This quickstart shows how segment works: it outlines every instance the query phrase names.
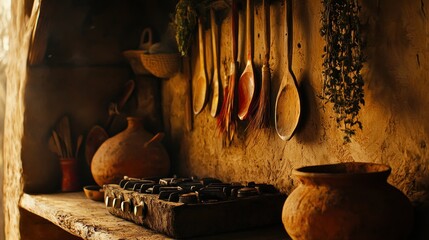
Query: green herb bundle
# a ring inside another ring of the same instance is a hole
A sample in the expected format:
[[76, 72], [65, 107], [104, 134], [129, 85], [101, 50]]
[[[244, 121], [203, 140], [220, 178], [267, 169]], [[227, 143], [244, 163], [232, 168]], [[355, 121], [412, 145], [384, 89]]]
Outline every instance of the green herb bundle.
[[358, 118], [358, 114], [361, 107], [364, 103], [364, 81], [361, 75], [361, 70], [365, 61], [362, 51], [363, 45], [360, 32], [360, 27], [359, 14], [360, 8], [356, 0], [322, 0], [324, 8], [322, 12], [322, 19], [321, 36], [325, 39], [326, 43], [323, 56], [323, 89], [321, 98], [325, 100], [325, 104], [329, 102], [333, 104], [333, 109], [336, 115], [337, 126], [344, 132], [344, 142], [350, 142], [353, 135], [355, 135], [357, 127], [362, 130], [362, 125]]

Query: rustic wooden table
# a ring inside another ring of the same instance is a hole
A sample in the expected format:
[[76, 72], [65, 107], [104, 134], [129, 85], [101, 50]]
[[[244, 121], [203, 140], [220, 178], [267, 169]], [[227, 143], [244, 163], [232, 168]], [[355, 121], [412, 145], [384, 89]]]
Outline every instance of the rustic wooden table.
[[[139, 239], [143, 240], [172, 239], [164, 235], [157, 233], [151, 230], [135, 224], [113, 216], [106, 210], [104, 204], [87, 199], [82, 192], [76, 192], [72, 193], [64, 193], [52, 194], [34, 195], [24, 194], [20, 201], [20, 206], [25, 209], [37, 215], [50, 221], [56, 225], [69, 232], [84, 239], [99, 240]], [[275, 226], [264, 228], [251, 230], [197, 238], [193, 239], [205, 240], [226, 239], [245, 239], [254, 240], [258, 239], [273, 240], [289, 239], [282, 226]]]

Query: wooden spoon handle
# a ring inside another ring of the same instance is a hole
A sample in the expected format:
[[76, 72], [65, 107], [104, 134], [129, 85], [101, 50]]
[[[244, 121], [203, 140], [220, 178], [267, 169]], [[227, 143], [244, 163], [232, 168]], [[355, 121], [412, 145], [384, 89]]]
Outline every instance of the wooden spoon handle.
[[293, 19], [292, 12], [292, 0], [286, 0], [285, 8], [286, 16], [286, 25], [285, 23], [287, 35], [286, 41], [287, 63], [287, 68], [290, 73], [292, 73], [292, 65], [293, 45], [293, 33], [292, 35], [293, 30], [292, 17]]
[[246, 36], [247, 46], [247, 56], [248, 60], [252, 61], [252, 39], [253, 35], [252, 30], [252, 24], [253, 14], [251, 11], [251, 0], [247, 0], [246, 13], [246, 32], [247, 38]]
[[232, 53], [233, 61], [235, 62], [237, 59], [237, 54], [238, 48], [237, 44], [238, 34], [238, 27], [237, 29], [238, 23], [238, 15], [237, 0], [232, 0], [232, 14], [231, 27], [232, 33], [231, 31], [232, 37]]
[[264, 58], [264, 63], [265, 65], [269, 65], [270, 51], [270, 7], [269, 0], [263, 0], [263, 9], [264, 29], [264, 47], [265, 51]]
[[205, 72], [205, 57], [204, 42], [203, 31], [203, 27], [201, 19], [199, 17], [198, 22], [198, 29], [199, 45], [199, 49], [200, 65], [201, 71]]
[[218, 46], [217, 48], [218, 42], [218, 27], [216, 23], [214, 9], [210, 9], [211, 25], [212, 44], [213, 58], [213, 63], [214, 71], [218, 71]]
[[62, 143], [61, 142], [57, 132], [54, 129], [52, 135], [53, 136], [55, 144], [57, 148], [58, 153], [61, 158], [66, 157], [66, 153]]

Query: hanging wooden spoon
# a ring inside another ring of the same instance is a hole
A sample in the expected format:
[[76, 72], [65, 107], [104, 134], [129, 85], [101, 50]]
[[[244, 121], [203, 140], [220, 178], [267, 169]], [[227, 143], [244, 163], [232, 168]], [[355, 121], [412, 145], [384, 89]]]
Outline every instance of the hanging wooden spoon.
[[200, 67], [199, 76], [194, 79], [193, 88], [192, 90], [193, 94], [193, 108], [194, 114], [199, 114], [204, 107], [205, 103], [206, 104], [208, 79], [206, 70], [205, 69], [205, 53], [203, 33], [203, 28], [202, 24], [201, 19], [198, 19], [198, 37], [199, 47]]
[[211, 25], [212, 42], [213, 62], [213, 76], [212, 80], [211, 89], [212, 93], [211, 94], [211, 98], [210, 113], [212, 117], [214, 117], [218, 114], [219, 108], [220, 87], [219, 84], [219, 73], [218, 50], [218, 40], [219, 42], [218, 33], [219, 33], [215, 18], [215, 13], [214, 9], [210, 9]]
[[283, 140], [288, 140], [292, 138], [299, 121], [301, 109], [299, 91], [298, 93], [297, 82], [292, 70], [292, 53], [293, 55], [292, 42], [293, 37], [292, 34], [292, 0], [287, 0], [285, 5], [286, 9], [286, 28], [287, 33], [286, 44], [287, 52], [286, 71], [282, 79], [276, 100], [275, 107], [275, 126], [278, 136]]
[[254, 98], [255, 92], [255, 83], [253, 66], [252, 45], [252, 38], [253, 34], [252, 29], [252, 24], [253, 14], [251, 11], [251, 0], [247, 0], [246, 15], [246, 32], [247, 38], [246, 36], [247, 48], [247, 61], [246, 66], [239, 80], [238, 85], [238, 116], [240, 120], [245, 120], [249, 114], [249, 110]]

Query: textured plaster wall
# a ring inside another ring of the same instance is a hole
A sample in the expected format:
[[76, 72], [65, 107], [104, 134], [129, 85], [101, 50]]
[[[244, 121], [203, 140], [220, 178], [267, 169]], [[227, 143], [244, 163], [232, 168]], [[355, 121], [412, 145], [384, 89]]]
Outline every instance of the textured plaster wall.
[[[330, 105], [326, 106], [316, 96], [321, 94], [322, 82], [321, 56], [324, 43], [319, 34], [321, 5], [320, 1], [293, 1], [293, 69], [298, 81], [302, 102], [302, 116], [299, 127], [294, 137], [289, 141], [282, 141], [276, 134], [273, 125], [266, 129], [254, 131], [245, 131], [246, 123], [241, 122], [238, 133], [229, 147], [223, 145], [216, 126], [216, 120], [211, 117], [207, 108], [194, 118], [194, 130], [188, 133], [184, 127], [185, 91], [189, 75], [185, 72], [163, 83], [163, 101], [165, 125], [170, 138], [167, 144], [171, 152], [176, 173], [187, 175], [208, 176], [218, 177], [226, 181], [252, 181], [272, 183], [284, 192], [289, 193], [297, 184], [291, 177], [291, 169], [305, 165], [352, 161], [376, 162], [388, 164], [393, 168], [389, 181], [404, 192], [413, 200], [422, 200], [429, 199], [429, 155], [428, 151], [429, 131], [429, 93], [428, 24], [429, 4], [428, 0], [418, 0], [376, 1], [366, 0], [359, 1], [362, 7], [361, 18], [363, 30], [367, 45], [365, 52], [367, 59], [364, 71], [366, 104], [360, 114], [364, 130], [358, 131], [351, 144], [343, 144], [342, 133], [336, 127], [333, 113]], [[272, 77], [271, 100], [273, 104], [284, 72], [285, 56], [284, 44], [285, 36], [284, 16], [285, 12], [284, 1], [271, 1], [271, 57], [270, 62]], [[261, 0], [255, 0], [255, 26], [254, 37], [255, 41], [254, 68], [260, 70], [263, 53], [261, 9]], [[221, 39], [221, 62], [231, 62], [230, 15], [223, 21]], [[209, 31], [206, 31], [206, 42], [209, 43]], [[198, 66], [195, 60], [192, 66]], [[222, 65], [222, 77], [225, 72]], [[242, 53], [241, 62], [245, 59]], [[195, 47], [193, 52], [198, 53]]]
[[[240, 123], [238, 132], [231, 146], [223, 146], [216, 127], [216, 120], [210, 116], [208, 109], [193, 118], [194, 128], [189, 132], [185, 130], [184, 114], [189, 75], [186, 71], [169, 80], [162, 80], [162, 102], [164, 129], [168, 135], [164, 142], [173, 161], [173, 172], [182, 175], [213, 176], [226, 181], [252, 181], [272, 183], [282, 191], [288, 193], [296, 186], [290, 173], [293, 168], [305, 165], [352, 161], [378, 162], [388, 164], [393, 168], [389, 181], [404, 192], [413, 200], [429, 203], [429, 171], [428, 167], [429, 103], [428, 18], [429, 0], [361, 0], [362, 10], [361, 19], [367, 43], [366, 55], [368, 59], [364, 70], [366, 102], [360, 115], [364, 130], [358, 132], [352, 143], [344, 145], [342, 141], [342, 133], [336, 129], [331, 106], [323, 107], [317, 96], [321, 91], [321, 69], [323, 42], [319, 34], [321, 1], [304, 1], [294, 0], [293, 5], [294, 32], [293, 69], [298, 81], [302, 100], [302, 118], [295, 136], [289, 142], [282, 141], [276, 134], [272, 124], [270, 128], [254, 131], [245, 131], [246, 123]], [[73, 113], [76, 133], [87, 130], [100, 119], [105, 119], [109, 102], [128, 78], [128, 69], [122, 69], [74, 68], [31, 69], [28, 73], [22, 64], [26, 62], [29, 36], [34, 22], [25, 22], [23, 1], [17, 1], [13, 7], [17, 15], [12, 24], [16, 30], [11, 48], [14, 57], [12, 67], [8, 71], [8, 78], [17, 80], [8, 82], [6, 103], [5, 154], [8, 158], [5, 162], [5, 193], [8, 197], [5, 210], [6, 232], [11, 239], [19, 239], [19, 210], [16, 203], [22, 193], [24, 184], [28, 192], [52, 191], [56, 187], [49, 184], [58, 178], [55, 157], [46, 149], [49, 132], [58, 117], [65, 113]], [[285, 57], [284, 0], [271, 0], [271, 36], [272, 106], [284, 71]], [[255, 0], [255, 69], [260, 69], [263, 50], [262, 37], [261, 0]], [[231, 62], [230, 15], [222, 23], [221, 62]], [[198, 66], [197, 50], [194, 46], [192, 66]], [[245, 60], [242, 48], [241, 63]], [[222, 76], [226, 73], [222, 65]], [[70, 99], [77, 95], [80, 99]]]

